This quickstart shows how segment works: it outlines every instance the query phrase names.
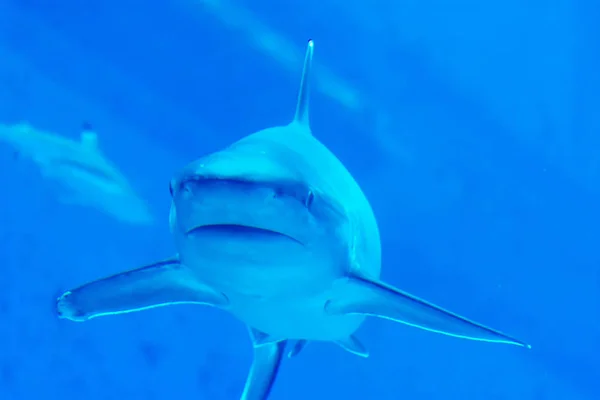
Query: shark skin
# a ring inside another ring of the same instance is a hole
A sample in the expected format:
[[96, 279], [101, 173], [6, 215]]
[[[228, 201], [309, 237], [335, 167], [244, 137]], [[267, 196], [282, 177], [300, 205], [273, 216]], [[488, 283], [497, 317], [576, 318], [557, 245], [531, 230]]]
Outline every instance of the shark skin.
[[169, 220], [178, 255], [171, 259], [89, 283], [67, 292], [57, 299], [57, 311], [60, 318], [83, 321], [100, 316], [124, 313], [179, 303], [195, 303], [219, 308], [233, 314], [248, 326], [254, 349], [254, 358], [241, 400], [264, 400], [268, 398], [287, 346], [289, 357], [296, 356], [310, 340], [332, 342], [357, 355], [367, 357], [369, 353], [354, 334], [367, 316], [380, 317], [430, 331], [471, 340], [530, 347], [522, 341], [443, 309], [379, 281], [381, 267], [380, 240], [376, 220], [369, 203], [356, 182], [339, 160], [312, 135], [308, 121], [308, 92], [313, 46], [311, 40], [308, 45], [295, 116], [290, 124], [262, 130], [243, 138], [224, 149], [194, 161], [170, 182], [172, 201]]
[[108, 214], [122, 222], [134, 225], [152, 225], [155, 220], [145, 202], [139, 198], [121, 172], [107, 160], [98, 147], [97, 133], [85, 126], [78, 141], [38, 130], [25, 123], [13, 125], [0, 125], [0, 140], [12, 145], [17, 153], [32, 160], [39, 168], [44, 178], [58, 183], [64, 192], [58, 195], [59, 202], [70, 205], [90, 206]]

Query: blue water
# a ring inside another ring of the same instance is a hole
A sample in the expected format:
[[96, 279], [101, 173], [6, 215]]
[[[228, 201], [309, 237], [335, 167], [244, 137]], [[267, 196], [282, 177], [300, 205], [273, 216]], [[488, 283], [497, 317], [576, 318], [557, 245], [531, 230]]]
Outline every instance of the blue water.
[[[600, 153], [600, 6], [591, 2], [564, 0], [484, 3], [462, 0], [452, 7], [430, 2], [317, 2], [231, 1], [103, 2], [0, 0], [0, 124], [26, 121], [39, 128], [77, 140], [82, 122], [90, 122], [98, 132], [100, 149], [121, 169], [158, 219], [152, 227], [126, 225], [97, 210], [60, 203], [34, 164], [15, 155], [9, 145], [0, 146], [0, 336], [0, 399], [238, 399], [253, 355], [244, 325], [226, 314], [198, 306], [167, 307], [76, 324], [56, 318], [53, 308], [57, 294], [86, 281], [168, 257], [175, 251], [168, 231], [169, 179], [186, 163], [266, 126], [286, 123], [292, 117], [301, 65], [302, 50], [308, 38], [315, 39], [318, 82], [312, 96], [311, 117], [314, 134], [342, 160], [363, 188], [375, 211], [382, 234], [384, 279], [398, 287], [532, 343], [532, 350], [457, 340], [378, 320], [368, 320], [358, 334], [372, 354], [367, 361], [329, 344], [312, 344], [297, 358], [283, 362], [271, 399], [490, 399], [600, 399], [600, 211], [600, 171], [597, 160]], [[290, 45], [262, 51], [252, 35], [268, 32]], [[356, 95], [357, 102], [345, 102], [327, 84], [335, 80]]]

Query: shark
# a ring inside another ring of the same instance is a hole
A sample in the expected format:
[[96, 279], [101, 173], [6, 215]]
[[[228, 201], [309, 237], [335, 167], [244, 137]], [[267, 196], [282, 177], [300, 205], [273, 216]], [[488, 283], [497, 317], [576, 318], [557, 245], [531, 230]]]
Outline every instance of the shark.
[[151, 264], [99, 279], [65, 292], [55, 301], [58, 318], [77, 321], [177, 304], [198, 304], [225, 310], [246, 324], [253, 346], [253, 360], [241, 396], [241, 400], [264, 400], [269, 397], [284, 355], [295, 357], [310, 341], [331, 342], [358, 356], [368, 357], [368, 350], [355, 333], [367, 317], [378, 317], [436, 333], [477, 341], [531, 347], [523, 341], [449, 311], [381, 281], [381, 248], [379, 230], [373, 210], [358, 184], [342, 163], [312, 133], [309, 122], [309, 84], [314, 47], [312, 39], [307, 46], [294, 118], [289, 124], [267, 128], [244, 137], [224, 149], [211, 153], [188, 164], [170, 182], [171, 203], [169, 223], [176, 250], [175, 255]]
[[13, 146], [17, 155], [30, 159], [38, 166], [43, 177], [58, 184], [62, 190], [58, 195], [58, 199], [62, 204], [88, 206], [97, 209], [126, 224], [148, 226], [154, 224], [154, 217], [145, 201], [138, 196], [126, 178], [113, 163], [108, 160], [99, 147], [97, 134], [88, 123], [84, 124], [81, 130], [79, 141], [37, 129], [27, 123], [22, 122], [14, 125], [0, 125], [0, 140]]

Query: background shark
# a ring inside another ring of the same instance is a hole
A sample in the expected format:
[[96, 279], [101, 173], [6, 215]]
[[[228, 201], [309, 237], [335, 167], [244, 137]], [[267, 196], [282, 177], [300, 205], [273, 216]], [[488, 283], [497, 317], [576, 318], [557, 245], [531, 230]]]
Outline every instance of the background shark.
[[32, 160], [38, 167], [43, 177], [60, 185], [62, 192], [58, 194], [58, 200], [66, 204], [75, 204], [93, 207], [125, 223], [137, 225], [153, 225], [154, 219], [146, 203], [138, 197], [123, 174], [102, 154], [98, 147], [97, 134], [88, 127], [83, 128], [79, 142], [58, 135], [36, 129], [25, 122], [14, 125], [0, 125], [0, 140], [13, 146], [18, 155]]
[[340, 161], [313, 136], [309, 126], [308, 93], [313, 47], [311, 40], [307, 49], [295, 116], [288, 125], [265, 129], [243, 138], [221, 151], [215, 152], [188, 165], [170, 184], [172, 202], [169, 220], [178, 253], [177, 257], [95, 281], [66, 292], [56, 300], [59, 317], [82, 322], [100, 316], [127, 313], [167, 305], [189, 303], [209, 305], [230, 312], [248, 326], [254, 347], [254, 360], [242, 396], [242, 400], [265, 400], [269, 395], [288, 342], [294, 342], [290, 355], [296, 355], [308, 341], [332, 342], [357, 355], [365, 356], [369, 353], [354, 334], [367, 316], [375, 316], [434, 332], [465, 339], [530, 347], [526, 343], [450, 312], [386, 284], [381, 281], [381, 246], [377, 224], [371, 206], [356, 182]]

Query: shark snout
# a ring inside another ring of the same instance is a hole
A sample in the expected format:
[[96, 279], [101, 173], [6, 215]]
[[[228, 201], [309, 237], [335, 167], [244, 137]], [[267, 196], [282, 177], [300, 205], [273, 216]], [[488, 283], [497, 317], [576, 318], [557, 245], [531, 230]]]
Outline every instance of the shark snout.
[[310, 209], [315, 196], [307, 186], [290, 182], [263, 182], [249, 181], [238, 178], [219, 178], [196, 175], [181, 178], [173, 184], [173, 219], [175, 229], [188, 238], [208, 235], [241, 239], [246, 238], [273, 240], [285, 238], [299, 244], [306, 243], [307, 237], [305, 231], [310, 224]]
[[255, 195], [259, 189], [262, 196], [276, 195], [265, 188], [261, 188], [256, 183], [239, 179], [233, 179], [216, 177], [212, 177], [193, 175], [195, 176], [186, 177], [172, 183], [171, 190], [174, 202], [178, 209], [187, 209], [191, 207], [196, 211], [201, 210], [205, 212], [228, 209], [229, 211], [233, 206], [241, 204], [244, 198], [249, 198]]
[[252, 183], [229, 179], [222, 179], [195, 175], [183, 178], [172, 183], [173, 202], [177, 223], [179, 230], [186, 234], [199, 227], [213, 225], [247, 225], [255, 213], [255, 209], [250, 206], [256, 194]]
[[290, 169], [288, 157], [276, 157], [276, 152], [259, 145], [244, 143], [237, 143], [228, 149], [210, 154], [188, 164], [171, 183], [172, 192], [189, 184], [194, 185], [218, 181], [244, 183], [262, 183], [295, 181], [302, 180], [295, 170]]

